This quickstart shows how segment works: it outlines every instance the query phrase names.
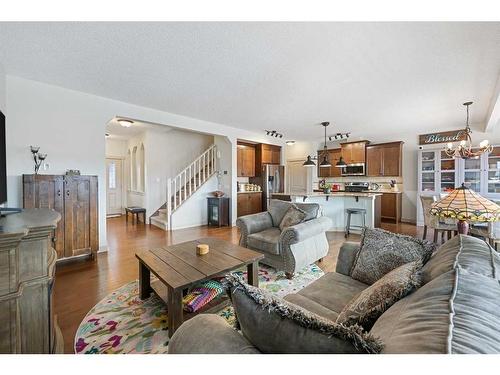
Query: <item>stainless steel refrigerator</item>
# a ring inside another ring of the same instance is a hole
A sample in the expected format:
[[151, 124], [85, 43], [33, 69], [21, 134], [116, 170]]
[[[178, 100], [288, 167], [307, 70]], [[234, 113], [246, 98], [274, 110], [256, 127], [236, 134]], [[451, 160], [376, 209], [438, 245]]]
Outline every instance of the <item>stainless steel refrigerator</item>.
[[256, 177], [250, 178], [250, 182], [260, 185], [262, 187], [263, 195], [262, 199], [263, 203], [263, 210], [266, 211], [269, 205], [269, 201], [273, 193], [284, 193], [285, 177], [285, 169], [283, 165], [262, 165], [261, 177]]

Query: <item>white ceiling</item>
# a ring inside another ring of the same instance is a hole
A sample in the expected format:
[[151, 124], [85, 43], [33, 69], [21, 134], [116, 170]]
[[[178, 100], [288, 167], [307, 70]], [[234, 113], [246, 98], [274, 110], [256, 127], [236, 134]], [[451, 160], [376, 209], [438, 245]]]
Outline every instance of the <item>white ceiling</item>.
[[160, 133], [164, 133], [169, 131], [174, 128], [168, 126], [156, 124], [148, 123], [135, 119], [131, 119], [134, 123], [129, 127], [125, 127], [121, 125], [117, 120], [121, 118], [125, 119], [125, 117], [115, 117], [109, 121], [106, 125], [106, 134], [109, 134], [109, 138], [114, 139], [127, 140], [135, 137], [143, 133], [147, 130]]
[[381, 132], [416, 133], [461, 127], [465, 116], [461, 103], [473, 99], [472, 122], [476, 128], [482, 128], [488, 119], [500, 68], [500, 23], [148, 23], [0, 23], [0, 61], [5, 67], [7, 73], [144, 106], [260, 132], [266, 129], [274, 129], [284, 133], [286, 139], [315, 140], [322, 138], [321, 121], [332, 121], [329, 133], [352, 131], [355, 136], [362, 137]]

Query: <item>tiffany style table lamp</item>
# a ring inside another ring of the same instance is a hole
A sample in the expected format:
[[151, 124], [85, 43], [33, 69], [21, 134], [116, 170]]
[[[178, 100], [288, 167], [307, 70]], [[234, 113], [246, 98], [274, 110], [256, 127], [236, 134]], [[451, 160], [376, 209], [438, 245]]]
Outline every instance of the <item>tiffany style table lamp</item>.
[[468, 234], [469, 226], [468, 222], [492, 222], [500, 220], [500, 206], [476, 193], [463, 185], [457, 188], [452, 191], [444, 198], [432, 204], [430, 214], [445, 218], [452, 218], [458, 220], [457, 225], [459, 234]]

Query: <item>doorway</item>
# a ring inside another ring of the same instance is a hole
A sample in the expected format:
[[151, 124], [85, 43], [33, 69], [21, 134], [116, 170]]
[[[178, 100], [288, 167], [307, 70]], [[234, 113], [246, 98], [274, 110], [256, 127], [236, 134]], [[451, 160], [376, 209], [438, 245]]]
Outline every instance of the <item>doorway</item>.
[[123, 212], [123, 160], [118, 158], [106, 158], [106, 183], [107, 201], [106, 214], [108, 217], [121, 215]]
[[303, 165], [304, 161], [302, 160], [287, 161], [288, 185], [288, 189], [287, 189], [290, 194], [299, 194], [308, 192], [308, 168], [304, 168]]

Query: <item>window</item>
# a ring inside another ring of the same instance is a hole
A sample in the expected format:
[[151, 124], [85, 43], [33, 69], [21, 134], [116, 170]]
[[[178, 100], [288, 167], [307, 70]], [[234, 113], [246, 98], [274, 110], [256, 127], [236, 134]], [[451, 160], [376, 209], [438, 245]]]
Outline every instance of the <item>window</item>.
[[128, 190], [132, 190], [132, 185], [131, 178], [132, 180], [131, 167], [131, 152], [129, 149], [127, 152], [126, 162], [127, 180], [127, 184]]
[[132, 151], [131, 164], [131, 190], [133, 191], [137, 191], [137, 146], [134, 146]]
[[116, 189], [116, 163], [113, 161], [108, 164], [108, 188], [111, 189]]
[[138, 168], [137, 166], [138, 172], [137, 174], [138, 178], [138, 185], [137, 190], [143, 192], [145, 191], [145, 153], [144, 146], [142, 143], [141, 146], [139, 153], [138, 162]]

